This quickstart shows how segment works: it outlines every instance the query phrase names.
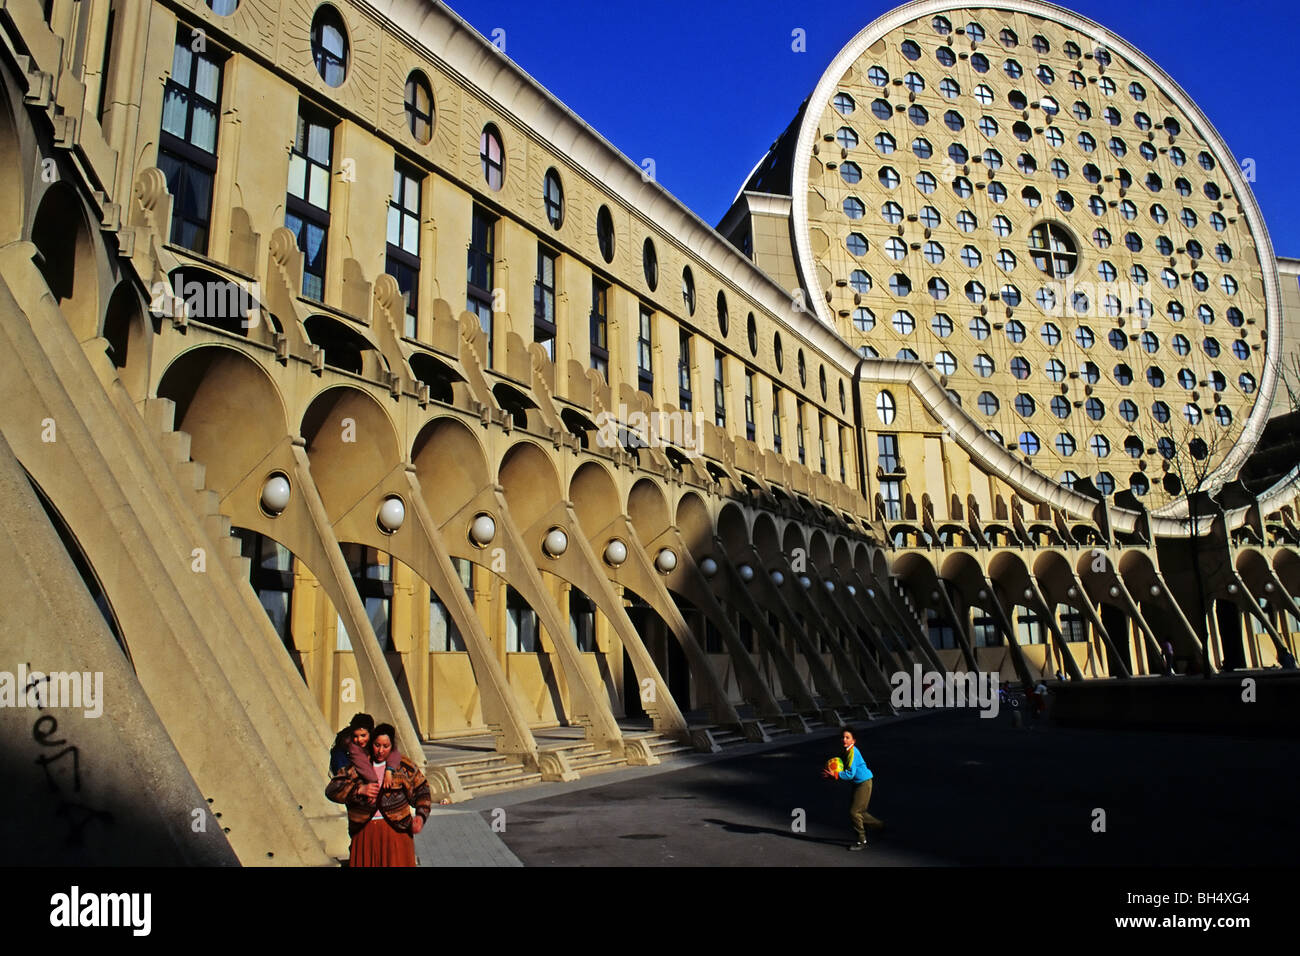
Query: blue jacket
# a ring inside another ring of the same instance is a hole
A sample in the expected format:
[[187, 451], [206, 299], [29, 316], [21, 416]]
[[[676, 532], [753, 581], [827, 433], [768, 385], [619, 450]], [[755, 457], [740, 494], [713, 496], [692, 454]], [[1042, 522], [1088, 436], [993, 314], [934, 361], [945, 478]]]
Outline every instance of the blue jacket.
[[843, 782], [860, 783], [872, 779], [873, 773], [867, 768], [863, 759], [855, 746], [848, 754], [845, 760], [846, 769], [840, 772], [838, 779]]

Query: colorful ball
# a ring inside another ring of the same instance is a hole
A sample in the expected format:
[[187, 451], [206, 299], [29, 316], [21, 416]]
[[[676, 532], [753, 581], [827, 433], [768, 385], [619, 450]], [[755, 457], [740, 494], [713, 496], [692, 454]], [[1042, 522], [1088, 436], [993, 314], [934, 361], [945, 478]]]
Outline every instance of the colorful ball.
[[843, 772], [844, 766], [842, 759], [838, 757], [834, 757], [827, 762], [826, 769], [836, 774]]

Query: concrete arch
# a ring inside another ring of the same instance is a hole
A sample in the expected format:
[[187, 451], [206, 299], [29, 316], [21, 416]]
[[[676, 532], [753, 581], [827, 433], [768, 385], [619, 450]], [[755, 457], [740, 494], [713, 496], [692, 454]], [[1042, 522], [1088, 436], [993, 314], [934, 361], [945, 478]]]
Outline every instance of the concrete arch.
[[832, 568], [831, 556], [829, 543], [825, 533], [819, 529], [813, 531], [808, 540], [808, 553], [812, 561], [823, 575], [831, 573]]
[[577, 515], [583, 526], [590, 529], [604, 528], [622, 513], [617, 487], [611, 475], [603, 466], [589, 460], [577, 468], [570, 482], [569, 495]]
[[175, 402], [174, 427], [190, 434], [190, 456], [204, 464], [206, 486], [224, 496], [285, 437], [287, 426], [285, 408], [278, 389], [260, 366], [241, 351], [221, 345], [203, 345], [180, 354], [160, 377], [157, 395]]
[[841, 536], [836, 536], [833, 546], [833, 567], [844, 575], [849, 576], [854, 564], [851, 552], [851, 547], [847, 539]]
[[450, 416], [439, 416], [425, 424], [412, 444], [411, 458], [419, 478], [428, 512], [440, 526], [490, 482], [490, 471], [482, 445], [473, 432], [458, 419]]
[[302, 416], [300, 433], [305, 441], [315, 484], [326, 506], [352, 505], [382, 476], [391, 471], [403, 458], [393, 423], [384, 408], [364, 390], [348, 385], [329, 387], [315, 396]]
[[748, 523], [742, 510], [739, 506], [729, 502], [722, 507], [718, 514], [717, 533], [729, 555], [738, 555], [748, 548], [750, 541]]
[[69, 181], [58, 181], [48, 187], [41, 198], [32, 223], [31, 239], [39, 251], [35, 261], [79, 342], [98, 335], [100, 314], [97, 259], [92, 231], [81, 200], [74, 186]]
[[[808, 552], [808, 544], [802, 527], [798, 522], [788, 521], [781, 536], [781, 550], [787, 555], [792, 555], [801, 550], [806, 556]], [[756, 544], [757, 542], [757, 520], [756, 522]]]
[[520, 528], [527, 528], [541, 515], [553, 507], [562, 497], [559, 477], [551, 460], [534, 442], [522, 441], [513, 445], [503, 457], [499, 470], [498, 479], [503, 488], [511, 510]]
[[628, 497], [628, 515], [635, 530], [642, 541], [649, 542], [656, 538], [671, 525], [671, 520], [666, 497], [657, 483], [648, 478], [642, 478], [634, 484]]
[[959, 591], [968, 602], [972, 602], [977, 596], [979, 590], [985, 586], [985, 574], [977, 559], [972, 554], [959, 552], [949, 554], [944, 557], [939, 570], [940, 576]]
[[146, 314], [142, 300], [131, 281], [123, 279], [114, 289], [109, 298], [104, 317], [101, 334], [108, 341], [110, 359], [118, 370], [119, 377], [134, 401], [141, 402], [147, 397], [151, 359], [149, 341], [153, 328], [152, 322]]
[[778, 560], [780, 554], [783, 549], [774, 520], [769, 514], [762, 512], [755, 517], [752, 530], [752, 542], [762, 559], [766, 562], [772, 562]]
[[9, 214], [0, 218], [0, 246], [21, 238], [22, 225], [25, 221], [27, 184], [18, 127], [9, 101], [9, 90], [0, 83], [0, 169], [6, 170], [6, 175], [0, 178], [0, 209], [10, 210]]
[[676, 520], [683, 541], [694, 556], [701, 557], [713, 551], [713, 524], [703, 499], [697, 494], [690, 492], [682, 496], [677, 505]]

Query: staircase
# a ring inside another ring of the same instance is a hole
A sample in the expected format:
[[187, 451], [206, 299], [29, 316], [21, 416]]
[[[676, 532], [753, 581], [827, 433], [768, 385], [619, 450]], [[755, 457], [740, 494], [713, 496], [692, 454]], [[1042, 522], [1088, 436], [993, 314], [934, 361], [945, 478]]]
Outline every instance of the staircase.
[[538, 771], [530, 770], [516, 759], [504, 754], [488, 754], [483, 756], [469, 757], [440, 764], [428, 764], [425, 771], [435, 800], [446, 795], [457, 802], [486, 794], [533, 785], [542, 782], [542, 774]]
[[561, 753], [570, 768], [581, 776], [603, 770], [614, 769], [626, 766], [625, 759], [613, 754], [608, 750], [597, 750], [595, 744], [588, 742], [578, 742], [551, 748], [547, 748], [546, 752]]
[[664, 734], [653, 731], [636, 731], [630, 732], [624, 731], [623, 735], [625, 740], [643, 740], [652, 754], [662, 762], [675, 758], [683, 754], [696, 753], [696, 749], [691, 745]]

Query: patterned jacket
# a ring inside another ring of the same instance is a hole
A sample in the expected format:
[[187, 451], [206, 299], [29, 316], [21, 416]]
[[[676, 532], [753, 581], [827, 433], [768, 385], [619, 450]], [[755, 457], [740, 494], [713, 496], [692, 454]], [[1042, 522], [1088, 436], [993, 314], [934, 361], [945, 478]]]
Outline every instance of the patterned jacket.
[[[431, 792], [425, 777], [406, 757], [401, 757], [399, 768], [385, 770], [383, 786], [379, 795], [378, 808], [387, 822], [398, 832], [411, 834], [413, 815], [418, 814], [423, 819], [428, 819], [432, 804]], [[353, 836], [365, 827], [376, 811], [376, 804], [367, 801], [359, 792], [366, 783], [354, 766], [349, 765], [333, 777], [324, 793], [332, 802], [346, 804], [349, 827], [349, 836]]]

